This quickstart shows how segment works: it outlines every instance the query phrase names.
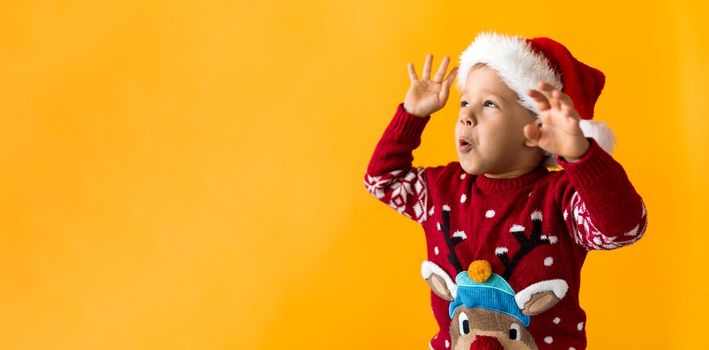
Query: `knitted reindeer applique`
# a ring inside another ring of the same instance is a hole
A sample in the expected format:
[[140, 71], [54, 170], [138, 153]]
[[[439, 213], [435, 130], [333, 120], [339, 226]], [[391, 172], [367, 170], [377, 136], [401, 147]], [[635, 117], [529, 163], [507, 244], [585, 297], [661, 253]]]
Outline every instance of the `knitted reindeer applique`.
[[554, 243], [555, 237], [542, 235], [542, 216], [539, 210], [531, 214], [532, 228], [529, 236], [525, 236], [525, 228], [520, 225], [512, 225], [510, 232], [520, 245], [518, 251], [510, 258], [507, 247], [497, 247], [495, 254], [505, 268], [501, 275], [492, 272], [491, 264], [485, 260], [476, 260], [471, 263], [467, 271], [463, 271], [460, 263], [453, 249], [455, 241], [450, 235], [449, 218], [448, 214], [444, 209], [442, 229], [450, 248], [448, 259], [458, 272], [454, 282], [441, 267], [430, 261], [424, 261], [422, 265], [422, 274], [434, 293], [449, 302], [451, 349], [458, 350], [538, 350], [537, 344], [528, 330], [530, 317], [549, 310], [564, 298], [568, 289], [567, 283], [562, 279], [543, 280], [532, 284], [518, 292], [514, 291], [507, 281], [521, 260], [530, 252], [538, 246]]

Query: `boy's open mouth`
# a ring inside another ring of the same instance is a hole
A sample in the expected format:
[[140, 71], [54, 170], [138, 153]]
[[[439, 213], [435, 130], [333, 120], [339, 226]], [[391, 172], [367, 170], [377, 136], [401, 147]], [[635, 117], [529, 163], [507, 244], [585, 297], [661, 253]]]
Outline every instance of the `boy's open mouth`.
[[472, 144], [467, 140], [463, 138], [460, 138], [458, 141], [458, 150], [463, 153], [465, 153], [472, 149]]

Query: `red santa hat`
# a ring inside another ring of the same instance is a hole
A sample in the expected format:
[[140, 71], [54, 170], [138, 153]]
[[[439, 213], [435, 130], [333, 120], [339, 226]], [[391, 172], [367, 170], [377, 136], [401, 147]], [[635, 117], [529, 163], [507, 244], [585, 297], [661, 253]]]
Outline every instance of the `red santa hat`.
[[527, 89], [537, 89], [538, 81], [544, 81], [565, 93], [574, 101], [574, 107], [582, 119], [580, 125], [585, 136], [593, 138], [605, 150], [610, 153], [615, 142], [611, 131], [604, 123], [593, 121], [594, 106], [604, 86], [605, 77], [602, 72], [579, 61], [561, 44], [551, 39], [543, 37], [528, 39], [517, 36], [510, 36], [489, 32], [484, 32], [477, 35], [473, 42], [460, 56], [459, 72], [457, 77], [458, 87], [463, 90], [468, 73], [475, 64], [483, 63], [497, 71], [501, 78], [520, 98], [519, 102], [526, 108], [538, 114], [539, 111], [535, 102], [527, 93]]

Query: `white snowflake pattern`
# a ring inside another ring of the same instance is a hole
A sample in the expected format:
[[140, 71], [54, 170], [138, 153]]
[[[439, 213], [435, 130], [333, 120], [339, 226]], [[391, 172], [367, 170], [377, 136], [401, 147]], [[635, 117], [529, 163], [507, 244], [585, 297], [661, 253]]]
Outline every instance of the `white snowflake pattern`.
[[[639, 225], [630, 231], [624, 234], [623, 236], [632, 238], [625, 240], [619, 240], [617, 236], [609, 236], [600, 231], [593, 222], [587, 209], [585, 204], [577, 191], [572, 196], [570, 203], [572, 214], [574, 219], [572, 225], [574, 233], [574, 238], [577, 243], [591, 249], [599, 249], [608, 250], [618, 248], [633, 243], [643, 236], [638, 234]], [[645, 207], [643, 202], [643, 214], [645, 211]]]
[[367, 191], [378, 199], [386, 203], [398, 212], [421, 223], [425, 221], [433, 212], [433, 208], [428, 209], [428, 198], [425, 180], [424, 168], [412, 168], [408, 171], [400, 170], [396, 170], [381, 176], [372, 176], [367, 174], [365, 178], [365, 184]]
[[373, 195], [378, 199], [384, 198], [385, 194], [384, 189], [387, 187], [388, 181], [384, 179], [380, 176], [374, 176], [366, 175], [365, 181], [365, 185], [369, 193]]

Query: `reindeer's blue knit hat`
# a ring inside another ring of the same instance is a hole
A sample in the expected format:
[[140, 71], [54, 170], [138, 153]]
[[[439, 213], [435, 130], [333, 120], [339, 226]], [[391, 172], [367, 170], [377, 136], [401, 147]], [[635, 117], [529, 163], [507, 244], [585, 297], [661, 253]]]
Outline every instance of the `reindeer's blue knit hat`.
[[456, 276], [457, 292], [456, 298], [450, 303], [449, 310], [449, 315], [452, 319], [457, 308], [463, 306], [467, 308], [480, 308], [502, 313], [509, 315], [517, 319], [527, 328], [530, 322], [530, 317], [522, 313], [515, 300], [515, 293], [511, 286], [500, 276], [494, 273], [490, 273], [486, 279], [480, 282], [476, 282], [470, 278], [467, 271], [463, 271]]

